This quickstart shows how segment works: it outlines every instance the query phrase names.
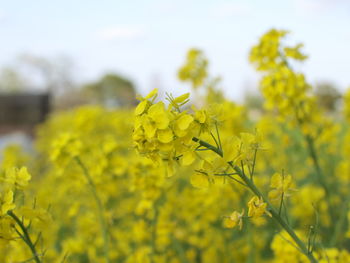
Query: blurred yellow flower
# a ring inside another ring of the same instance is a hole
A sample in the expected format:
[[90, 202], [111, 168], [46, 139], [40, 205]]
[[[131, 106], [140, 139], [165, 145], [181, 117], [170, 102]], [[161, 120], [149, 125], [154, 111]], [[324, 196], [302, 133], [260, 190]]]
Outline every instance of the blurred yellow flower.
[[13, 191], [11, 190], [7, 190], [6, 192], [2, 194], [0, 192], [0, 216], [2, 216], [6, 214], [9, 211], [15, 208], [16, 206], [13, 202]]
[[237, 226], [239, 226], [240, 231], [241, 230], [243, 225], [243, 220], [242, 220], [244, 215], [244, 211], [243, 209], [241, 213], [234, 211], [231, 215], [224, 218], [223, 223], [224, 227], [229, 228], [233, 228]]
[[259, 217], [266, 213], [267, 214], [270, 216], [272, 215], [266, 210], [267, 206], [267, 205], [263, 200], [261, 197], [254, 196], [248, 203], [248, 216], [254, 218]]

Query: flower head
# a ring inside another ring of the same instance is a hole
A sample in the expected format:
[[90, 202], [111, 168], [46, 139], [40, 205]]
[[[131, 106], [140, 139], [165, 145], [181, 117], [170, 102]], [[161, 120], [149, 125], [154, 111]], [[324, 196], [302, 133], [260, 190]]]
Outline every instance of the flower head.
[[244, 215], [244, 210], [240, 213], [236, 211], [235, 211], [229, 216], [224, 218], [224, 219], [223, 223], [224, 227], [229, 228], [233, 228], [237, 226], [239, 226], [240, 231], [241, 230], [243, 225], [243, 221], [242, 220]]
[[16, 205], [13, 202], [13, 191], [11, 190], [7, 190], [4, 194], [0, 193], [0, 216], [1, 216], [5, 215], [8, 211], [14, 209]]
[[274, 189], [269, 192], [269, 198], [272, 200], [276, 200], [282, 197], [283, 194], [286, 198], [286, 196], [290, 196], [293, 190], [292, 188], [293, 184], [291, 175], [289, 175], [285, 176], [278, 173], [275, 173], [272, 177], [270, 187]]
[[248, 216], [251, 217], [256, 218], [261, 216], [266, 213], [267, 214], [270, 216], [272, 215], [266, 210], [267, 205], [263, 200], [261, 197], [254, 196], [248, 203]]
[[4, 181], [12, 186], [14, 186], [19, 189], [22, 189], [27, 186], [30, 179], [31, 179], [31, 175], [28, 172], [26, 167], [21, 167], [19, 170], [17, 167], [13, 167], [8, 169], [7, 169], [5, 174]]

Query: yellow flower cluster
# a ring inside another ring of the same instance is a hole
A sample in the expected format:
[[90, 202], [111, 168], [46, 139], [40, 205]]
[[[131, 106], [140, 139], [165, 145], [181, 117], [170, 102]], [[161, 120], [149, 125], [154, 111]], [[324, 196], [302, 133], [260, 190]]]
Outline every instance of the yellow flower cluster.
[[227, 100], [217, 88], [218, 81], [208, 82], [207, 61], [202, 51], [191, 50], [184, 67], [180, 69], [181, 80], [190, 82], [205, 98], [195, 106], [188, 93], [176, 98], [168, 94], [165, 100], [157, 100], [157, 89], [140, 98], [136, 110], [113, 110], [95, 106], [87, 106], [64, 112], [55, 113], [37, 129], [34, 154], [26, 156], [17, 145], [6, 148], [2, 155], [0, 167], [0, 262], [47, 262], [146, 263], [279, 262], [349, 262], [350, 218], [349, 194], [350, 180], [350, 137], [347, 123], [350, 99], [345, 95], [344, 120], [339, 116], [323, 118], [312, 95], [312, 90], [302, 74], [295, 72], [291, 67], [294, 60], [303, 60], [307, 57], [301, 52], [302, 45], [284, 46], [285, 31], [272, 30], [262, 37], [251, 53], [251, 60], [264, 75], [261, 84], [265, 102], [273, 111], [262, 111], [255, 116], [249, 108]]
[[12, 190], [8, 190], [2, 194], [0, 192], [0, 216], [2, 216], [6, 215], [8, 211], [14, 209], [16, 205], [13, 202], [13, 192]]
[[28, 181], [31, 179], [31, 175], [28, 172], [26, 167], [21, 167], [20, 169], [13, 167], [2, 172], [1, 176], [0, 174], [1, 189], [3, 193], [0, 192], [1, 215], [5, 215], [9, 210], [15, 209], [14, 198], [14, 191], [18, 190], [22, 190], [28, 185]]
[[295, 121], [300, 123], [307, 122], [312, 116], [310, 112], [314, 109], [314, 101], [308, 94], [310, 90], [310, 85], [306, 82], [305, 77], [302, 73], [297, 73], [290, 66], [291, 62], [287, 59], [303, 60], [308, 58], [300, 52], [301, 44], [299, 44], [294, 47], [285, 47], [281, 44], [283, 39], [287, 35], [287, 31], [273, 29], [262, 36], [258, 44], [252, 48], [250, 56], [250, 61], [256, 66], [257, 70], [265, 72], [265, 74], [261, 81], [261, 89], [263, 94], [266, 99], [265, 105], [268, 110], [277, 109], [282, 118], [293, 116]]
[[267, 214], [270, 216], [272, 215], [266, 210], [267, 206], [267, 205], [263, 200], [261, 197], [254, 196], [248, 203], [248, 208], [249, 208], [248, 212], [248, 216], [250, 217], [257, 218], [261, 216], [266, 213]]
[[283, 174], [275, 173], [272, 177], [270, 187], [274, 189], [269, 192], [269, 198], [272, 200], [278, 200], [281, 198], [290, 196], [293, 191], [293, 184], [291, 175], [284, 176], [286, 175]]
[[298, 44], [295, 46], [290, 47], [288, 46], [282, 46], [282, 40], [286, 37], [289, 32], [285, 30], [280, 30], [272, 29], [261, 37], [258, 44], [252, 47], [250, 55], [250, 61], [256, 65], [258, 71], [268, 71], [276, 69], [287, 64], [286, 58], [290, 58], [301, 61], [307, 58], [300, 50], [303, 46], [302, 44]]
[[170, 103], [167, 108], [162, 101], [155, 103], [154, 101], [157, 95], [157, 90], [154, 90], [144, 98], [142, 98], [135, 110], [135, 126], [133, 136], [136, 148], [140, 152], [159, 164], [163, 160], [168, 160], [168, 172], [170, 177], [173, 172], [173, 163], [181, 159], [182, 165], [190, 165], [194, 160], [194, 147], [193, 137], [201, 132], [205, 132], [207, 128], [210, 124], [208, 114], [203, 110], [194, 112], [196, 114], [191, 114], [186, 111], [180, 111], [180, 107], [184, 105], [188, 100], [189, 94], [185, 94], [175, 99], [170, 99]]
[[[50, 217], [47, 211], [41, 208], [37, 208], [34, 200], [34, 206], [25, 199], [25, 193], [23, 190], [28, 186], [31, 176], [28, 172], [26, 167], [16, 168], [18, 167], [11, 167], [1, 171], [0, 180], [0, 258], [1, 262], [13, 262], [19, 260], [27, 260], [32, 257], [36, 262], [40, 261], [37, 248], [37, 242], [42, 241], [42, 237], [40, 231], [47, 228], [46, 224], [50, 222]], [[11, 146], [5, 152], [4, 160], [13, 160], [10, 162], [4, 162], [5, 166], [11, 163], [12, 165], [16, 164], [16, 160], [19, 162], [24, 159], [9, 156], [14, 153], [19, 153], [15, 147]], [[32, 241], [36, 234], [36, 241]], [[35, 229], [33, 232], [31, 228]]]
[[206, 78], [208, 74], [207, 71], [208, 62], [204, 55], [202, 51], [197, 49], [192, 49], [188, 51], [185, 65], [183, 65], [180, 69], [178, 73], [179, 80], [191, 82], [193, 88], [195, 89], [203, 85]]

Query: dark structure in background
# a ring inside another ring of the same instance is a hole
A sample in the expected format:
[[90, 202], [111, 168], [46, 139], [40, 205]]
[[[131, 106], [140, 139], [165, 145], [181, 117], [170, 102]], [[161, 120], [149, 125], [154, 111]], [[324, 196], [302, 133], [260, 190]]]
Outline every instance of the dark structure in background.
[[33, 135], [34, 129], [36, 125], [44, 121], [50, 111], [50, 97], [49, 93], [21, 93], [1, 94], [0, 92], [0, 135], [2, 135], [14, 132], [23, 132], [29, 135]]

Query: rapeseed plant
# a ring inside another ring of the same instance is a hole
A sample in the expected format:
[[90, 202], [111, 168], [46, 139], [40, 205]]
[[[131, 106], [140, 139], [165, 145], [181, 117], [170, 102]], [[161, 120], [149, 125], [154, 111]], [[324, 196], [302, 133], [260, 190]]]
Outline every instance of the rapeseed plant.
[[250, 52], [250, 61], [262, 75], [260, 86], [266, 107], [257, 120], [249, 120], [249, 108], [227, 100], [218, 87], [220, 79], [209, 74], [209, 61], [200, 49], [191, 49], [178, 73], [180, 80], [191, 85], [195, 98], [188, 93], [177, 97], [167, 94], [164, 100], [158, 100], [158, 90], [153, 90], [147, 95], [138, 97], [139, 103], [132, 113], [128, 110], [110, 110], [95, 106], [88, 106], [55, 114], [37, 129], [36, 153], [27, 157], [17, 146], [10, 146], [4, 151], [0, 168], [0, 262], [102, 262], [152, 263], [275, 262], [349, 262], [350, 216], [349, 208], [350, 166], [350, 137], [347, 125], [350, 114], [349, 91], [344, 97], [344, 120], [326, 117], [317, 105], [313, 90], [304, 74], [295, 70], [294, 65], [308, 58], [302, 51], [302, 44], [286, 45], [287, 31], [273, 29], [262, 36]]

